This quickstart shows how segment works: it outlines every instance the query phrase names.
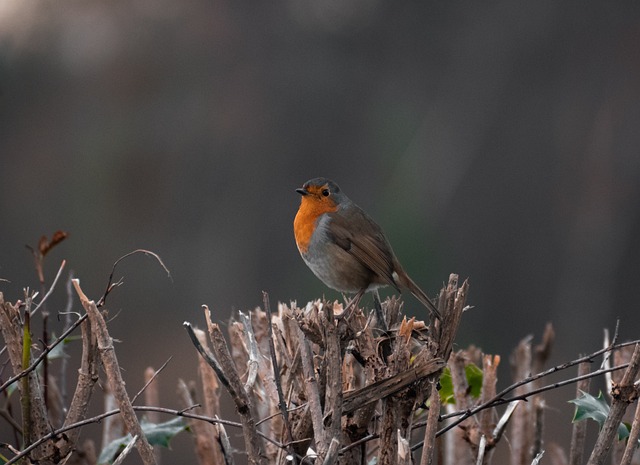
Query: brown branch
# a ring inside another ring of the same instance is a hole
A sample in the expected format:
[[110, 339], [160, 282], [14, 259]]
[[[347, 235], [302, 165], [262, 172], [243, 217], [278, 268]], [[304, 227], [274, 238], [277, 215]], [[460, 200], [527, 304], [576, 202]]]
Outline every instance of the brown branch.
[[318, 381], [315, 374], [314, 361], [313, 354], [308, 340], [304, 335], [301, 328], [298, 326], [300, 349], [301, 355], [302, 366], [304, 377], [304, 388], [309, 405], [314, 435], [316, 442], [317, 454], [320, 458], [326, 456], [326, 449], [323, 449], [324, 445], [324, 430], [321, 401], [318, 386]]
[[[160, 395], [158, 383], [153, 382], [168, 364], [171, 359], [171, 356], [157, 371], [152, 367], [147, 367], [144, 372], [145, 384], [132, 399], [132, 403], [134, 403], [136, 398], [144, 393], [145, 405], [155, 405], [159, 404]], [[146, 416], [149, 422], [157, 424], [160, 420], [160, 415], [156, 412], [151, 412]], [[155, 458], [157, 462], [161, 461], [161, 445], [154, 445], [153, 448]], [[120, 453], [118, 460], [120, 459]]]
[[[531, 463], [534, 433], [532, 429], [534, 420], [532, 416], [532, 409], [531, 405], [527, 404], [518, 409], [513, 415], [510, 427], [511, 449], [510, 453], [511, 459], [511, 463], [515, 465], [523, 465]], [[521, 340], [513, 352], [509, 360], [512, 368], [512, 376], [514, 380], [524, 379], [532, 370], [532, 336], [528, 336]], [[536, 381], [518, 386], [514, 391], [516, 396], [527, 395]]]
[[200, 341], [196, 333], [196, 331], [190, 323], [185, 321], [183, 324], [192, 342], [202, 357], [209, 365], [213, 369], [219, 380], [227, 390], [231, 389], [229, 382], [219, 362], [218, 361]]
[[326, 457], [329, 457], [331, 445], [341, 437], [341, 427], [343, 396], [342, 387], [342, 360], [338, 330], [334, 321], [333, 306], [330, 304], [323, 307], [323, 311], [320, 314], [320, 318], [323, 318], [325, 333], [324, 337], [326, 345], [325, 362], [327, 366], [324, 416], [332, 418], [328, 428], [323, 439], [326, 445]]
[[432, 465], [436, 462], [434, 461], [435, 443], [435, 435], [437, 431], [441, 402], [437, 383], [433, 382], [431, 385], [430, 403], [423, 442], [424, 446], [422, 452], [420, 465]]
[[258, 347], [251, 320], [251, 312], [247, 315], [240, 311], [238, 313], [244, 328], [244, 334], [248, 343], [249, 351], [249, 358], [247, 362], [249, 369], [247, 380], [244, 385], [244, 390], [248, 393], [253, 389], [257, 378], [259, 364]]
[[367, 405], [398, 392], [415, 382], [424, 379], [442, 369], [445, 365], [441, 359], [431, 359], [411, 368], [392, 377], [383, 379], [358, 390], [345, 393], [343, 404], [343, 415], [351, 413]]
[[327, 449], [326, 457], [322, 463], [322, 465], [331, 465], [335, 464], [338, 458], [338, 454], [340, 447], [340, 440], [334, 436], [331, 440]]
[[[0, 328], [8, 350], [13, 373], [18, 374], [28, 370], [27, 374], [21, 376], [20, 395], [23, 419], [22, 426], [22, 433], [25, 444], [31, 444], [50, 430], [45, 402], [39, 376], [34, 369], [30, 368], [33, 364], [31, 356], [31, 347], [29, 343], [30, 333], [28, 320], [31, 314], [32, 295], [27, 293], [25, 300], [24, 320], [22, 320], [19, 306], [4, 301], [2, 293], [0, 293]], [[44, 460], [54, 453], [52, 444], [44, 444], [36, 450], [33, 459]]]
[[[500, 356], [484, 355], [482, 359], [483, 363], [483, 372], [481, 398], [480, 401], [484, 402], [496, 396], [497, 375], [497, 371], [501, 360]], [[493, 444], [498, 439], [492, 430], [495, 428], [495, 413], [487, 409], [479, 414], [479, 425], [481, 433], [492, 440]]]
[[[216, 417], [220, 412], [220, 398], [218, 378], [213, 370], [208, 366], [206, 361], [202, 357], [198, 357], [198, 373], [202, 390], [204, 405], [204, 411], [207, 416], [218, 418]], [[203, 455], [207, 457], [211, 457], [201, 461], [202, 465], [213, 463], [221, 463], [223, 459], [223, 452], [220, 441], [220, 429], [214, 424], [197, 423], [201, 426], [201, 433], [204, 437], [200, 441], [202, 447], [206, 447], [208, 451], [203, 451]], [[196, 335], [202, 344], [207, 347], [207, 342], [206, 333], [201, 330], [196, 330]]]
[[559, 382], [547, 385], [541, 388], [530, 391], [527, 395], [515, 396], [505, 399], [505, 395], [510, 393], [520, 386], [569, 368], [584, 362], [592, 362], [593, 359], [605, 353], [631, 345], [640, 344], [640, 340], [627, 341], [629, 342], [620, 343], [603, 348], [590, 354], [562, 364], [558, 365], [539, 373], [532, 375], [512, 384], [501, 391], [493, 398], [483, 403], [481, 403], [469, 410], [462, 410], [446, 414], [441, 416], [441, 420], [455, 417], [459, 417], [457, 421], [450, 424], [438, 432], [438, 436], [458, 425], [461, 421], [485, 409], [504, 404], [518, 400], [524, 400], [533, 395], [563, 386], [575, 383], [583, 379], [591, 378], [622, 369], [626, 368], [629, 364], [624, 364], [609, 368], [605, 368], [583, 375]]
[[458, 329], [462, 314], [466, 308], [466, 300], [469, 289], [468, 279], [464, 281], [462, 286], [458, 287], [458, 275], [451, 273], [446, 288], [441, 291], [439, 300], [440, 312], [443, 316], [442, 320], [438, 323], [430, 325], [436, 328], [436, 333], [438, 337], [439, 348], [436, 354], [446, 362], [449, 358]]
[[[90, 322], [86, 318], [89, 314], [85, 314], [82, 319], [81, 329], [82, 339], [82, 344], [81, 365], [78, 371], [78, 378], [73, 396], [63, 426], [67, 426], [75, 423], [85, 418], [94, 386], [98, 380], [98, 371], [99, 359], [98, 348], [95, 335], [92, 331]], [[80, 428], [73, 429], [66, 437], [68, 439], [63, 444], [59, 440], [57, 444], [63, 455], [73, 450], [77, 445], [80, 433]]]
[[[569, 465], [582, 465], [584, 462], [584, 448], [587, 429], [587, 422], [583, 421], [573, 422], [572, 431], [572, 435], [570, 444]], [[576, 388], [576, 398], [580, 396], [581, 392], [588, 392], [590, 383], [589, 377], [578, 382]], [[590, 366], [588, 362], [581, 362], [578, 367], [578, 376], [589, 374]]]
[[[45, 435], [10, 459], [5, 465], [12, 465], [24, 457], [37, 447], [54, 438], [68, 431], [79, 428], [94, 423], [99, 423], [105, 419], [121, 413], [120, 409], [114, 409], [84, 420], [60, 428], [52, 431]], [[212, 424], [222, 424], [237, 428], [242, 428], [242, 424], [237, 422], [195, 414], [189, 413], [188, 409], [178, 410], [161, 407], [151, 406], [133, 406], [133, 411], [146, 412], [157, 412], [179, 417], [198, 420]], [[269, 441], [278, 447], [284, 447], [283, 445], [263, 434], [258, 432], [264, 439]]]
[[212, 345], [212, 351], [219, 363], [228, 380], [228, 390], [236, 405], [236, 410], [240, 416], [243, 427], [243, 432], [248, 460], [250, 464], [262, 464], [266, 465], [265, 447], [261, 437], [256, 433], [256, 423], [257, 419], [251, 399], [246, 391], [238, 373], [219, 325], [212, 323], [210, 316], [210, 311], [206, 307], [205, 312], [206, 320]]
[[602, 427], [587, 465], [601, 465], [604, 461], [608, 452], [612, 445], [620, 423], [628, 405], [638, 398], [638, 388], [633, 384], [640, 371], [640, 344], [637, 344], [628, 367], [619, 385], [615, 384], [612, 388], [612, 395], [613, 399], [610, 411]]
[[57, 345], [63, 342], [83, 321], [87, 319], [87, 314], [83, 315], [77, 320], [52, 343], [44, 348], [38, 357], [34, 359], [32, 363], [25, 369], [21, 371], [16, 375], [14, 377], [10, 378], [0, 386], [0, 394], [12, 384], [36, 369], [37, 367]]
[[[497, 396], [486, 403], [477, 406], [471, 409], [464, 411], [460, 411], [441, 416], [441, 419], [453, 417], [459, 418], [437, 432], [438, 437], [456, 426], [466, 419], [485, 409], [521, 400], [525, 400], [537, 394], [561, 387], [566, 385], [575, 383], [583, 379], [592, 378], [607, 373], [627, 368], [629, 364], [623, 364], [621, 365], [596, 371], [582, 376], [578, 376], [561, 382], [550, 384], [524, 394], [514, 396], [507, 398], [502, 398]], [[413, 446], [414, 450], [422, 445], [421, 443]]]
[[[219, 439], [219, 446], [221, 451], [224, 458], [225, 465], [235, 465], [233, 454], [233, 449], [225, 429], [223, 423], [218, 423], [214, 425], [217, 431], [217, 435]], [[220, 463], [219, 461], [214, 463]]]
[[[293, 442], [293, 438], [287, 405], [284, 396], [282, 385], [282, 381], [275, 348], [273, 333], [273, 319], [268, 292], [263, 291], [263, 303], [267, 317], [268, 340], [269, 350], [275, 385], [278, 398], [278, 407], [281, 413], [286, 435], [287, 443]], [[293, 465], [296, 465], [297, 461], [292, 446], [288, 450], [293, 458]], [[283, 348], [283, 352], [287, 352]]]
[[152, 448], [149, 443], [136, 416], [125, 388], [125, 384], [122, 378], [119, 365], [115, 353], [112, 339], [109, 334], [104, 320], [94, 301], [90, 301], [82, 291], [78, 279], [74, 279], [73, 284], [84, 308], [87, 313], [97, 340], [98, 349], [113, 393], [120, 407], [123, 420], [129, 433], [139, 436], [136, 447], [145, 465], [156, 464]]
[[[218, 434], [213, 424], [189, 418], [188, 423], [193, 433], [193, 438], [195, 445], [195, 451], [200, 465], [204, 465], [222, 463], [218, 442]], [[188, 407], [194, 405], [194, 400], [189, 388], [183, 380], [179, 378], [177, 389], [178, 396], [183, 406]], [[209, 368], [206, 372], [211, 373]], [[200, 356], [198, 360], [203, 360]]]
[[636, 402], [636, 408], [634, 417], [631, 429], [627, 442], [625, 450], [620, 465], [631, 465], [633, 457], [638, 446], [638, 441], [640, 437], [640, 402]]

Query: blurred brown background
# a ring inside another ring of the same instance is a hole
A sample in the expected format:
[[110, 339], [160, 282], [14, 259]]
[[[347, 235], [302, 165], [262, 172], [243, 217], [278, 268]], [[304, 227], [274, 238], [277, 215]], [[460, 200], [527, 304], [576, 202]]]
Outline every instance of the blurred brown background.
[[[0, 278], [0, 289], [8, 300], [20, 299], [23, 286], [39, 287], [26, 244], [36, 245], [40, 236], [63, 228], [71, 236], [47, 257], [47, 278], [51, 281], [63, 257], [93, 299], [101, 296], [114, 260], [139, 246], [157, 252], [172, 271], [172, 282], [151, 259], [136, 255], [122, 263], [115, 274], [126, 282], [107, 301], [114, 319], [110, 326], [131, 392], [140, 389], [144, 365], [160, 366], [171, 354], [174, 358], [161, 382], [171, 407], [176, 376], [194, 380], [196, 355], [181, 325], [184, 320], [203, 325], [200, 304], [207, 303], [224, 322], [233, 309], [249, 309], [261, 303], [261, 290], [269, 291], [273, 302], [340, 296], [317, 280], [299, 258], [292, 236], [292, 221], [300, 199], [294, 189], [313, 176], [328, 176], [382, 225], [407, 271], [433, 296], [452, 271], [470, 279], [472, 309], [463, 320], [458, 344], [476, 343], [487, 352], [505, 355], [527, 334], [541, 335], [545, 321], [554, 322], [558, 337], [553, 362], [561, 362], [600, 348], [603, 327], [613, 328], [619, 316], [622, 339], [639, 337], [640, 131], [640, 5], [632, 2], [409, 2], [304, 0], [246, 3], [193, 0], [63, 1], [4, 0], [0, 1], [0, 219]], [[574, 392], [570, 388], [548, 415], [568, 433], [571, 412], [564, 405]], [[62, 285], [50, 303], [50, 311], [62, 310], [66, 297]], [[418, 303], [408, 296], [408, 313], [425, 316]], [[509, 384], [506, 368], [501, 383]]]

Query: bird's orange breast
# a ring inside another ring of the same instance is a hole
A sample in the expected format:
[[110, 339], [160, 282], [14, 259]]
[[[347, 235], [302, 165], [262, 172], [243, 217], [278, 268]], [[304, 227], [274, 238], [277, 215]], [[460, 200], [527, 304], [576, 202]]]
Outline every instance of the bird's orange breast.
[[332, 202], [323, 201], [314, 197], [303, 197], [298, 211], [294, 220], [294, 232], [295, 238], [298, 248], [301, 253], [307, 253], [313, 234], [315, 230], [318, 218], [323, 214], [337, 211], [337, 205]]

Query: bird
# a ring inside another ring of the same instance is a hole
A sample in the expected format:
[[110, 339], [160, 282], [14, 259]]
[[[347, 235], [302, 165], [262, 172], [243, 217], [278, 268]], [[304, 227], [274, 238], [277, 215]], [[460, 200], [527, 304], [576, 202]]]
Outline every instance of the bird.
[[402, 287], [408, 289], [428, 310], [432, 318], [442, 319], [439, 311], [427, 295], [409, 276], [403, 269], [381, 227], [363, 210], [346, 196], [335, 182], [322, 176], [306, 181], [296, 192], [301, 195], [301, 202], [293, 223], [295, 240], [302, 259], [316, 276], [327, 286], [338, 291], [356, 294], [353, 299], [347, 306], [347, 310], [351, 305], [355, 307], [366, 291], [377, 292], [377, 288], [390, 285], [400, 292]]

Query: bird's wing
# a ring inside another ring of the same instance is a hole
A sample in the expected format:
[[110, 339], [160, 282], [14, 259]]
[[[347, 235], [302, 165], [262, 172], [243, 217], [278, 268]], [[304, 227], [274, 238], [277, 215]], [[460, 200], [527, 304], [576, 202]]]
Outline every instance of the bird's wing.
[[353, 256], [365, 266], [374, 272], [383, 281], [399, 290], [398, 285], [393, 276], [393, 252], [380, 227], [358, 207], [350, 207], [349, 212], [349, 221], [340, 213], [330, 213], [331, 220], [328, 225], [328, 233], [335, 243]]

